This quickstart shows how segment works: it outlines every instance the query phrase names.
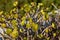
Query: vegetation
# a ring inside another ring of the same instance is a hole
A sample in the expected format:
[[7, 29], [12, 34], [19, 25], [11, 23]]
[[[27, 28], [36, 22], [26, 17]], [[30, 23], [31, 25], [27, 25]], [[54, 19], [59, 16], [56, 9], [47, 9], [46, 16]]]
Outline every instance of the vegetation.
[[11, 40], [60, 40], [60, 14], [59, 16], [60, 10], [60, 0], [1, 0], [0, 3], [0, 28], [4, 29], [2, 31], [5, 33], [1, 35], [5, 36], [4, 37], [4, 39], [9, 38]]

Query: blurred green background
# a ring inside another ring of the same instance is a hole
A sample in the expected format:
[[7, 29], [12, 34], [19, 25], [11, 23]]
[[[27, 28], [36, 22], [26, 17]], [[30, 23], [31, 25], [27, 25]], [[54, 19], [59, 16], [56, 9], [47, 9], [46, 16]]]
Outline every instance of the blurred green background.
[[28, 4], [32, 3], [30, 2], [42, 3], [43, 3], [45, 8], [46, 7], [52, 8], [50, 10], [54, 9], [52, 5], [51, 7], [51, 3], [53, 3], [57, 6], [56, 7], [60, 8], [60, 0], [0, 0], [0, 10], [2, 10], [6, 12], [8, 12], [15, 7], [13, 5], [12, 3], [15, 1], [18, 1], [18, 5], [17, 8], [20, 9], [23, 5], [27, 3]]

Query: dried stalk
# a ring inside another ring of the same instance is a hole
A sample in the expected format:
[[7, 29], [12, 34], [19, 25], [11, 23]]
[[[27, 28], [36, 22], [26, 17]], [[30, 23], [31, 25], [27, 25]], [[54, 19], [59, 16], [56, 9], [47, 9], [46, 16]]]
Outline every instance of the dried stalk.
[[55, 9], [59, 9], [53, 4], [55, 3], [52, 3], [52, 7], [53, 5]]
[[27, 29], [27, 40], [29, 40], [29, 31]]

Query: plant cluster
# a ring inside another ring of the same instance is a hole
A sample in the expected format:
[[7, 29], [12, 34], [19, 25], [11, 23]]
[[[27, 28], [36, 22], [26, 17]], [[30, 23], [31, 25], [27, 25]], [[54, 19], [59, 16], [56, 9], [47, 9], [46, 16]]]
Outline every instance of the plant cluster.
[[[60, 3], [56, 4], [55, 5], [54, 0], [48, 1], [46, 0], [39, 3], [35, 2], [26, 3], [22, 5], [18, 3], [22, 2], [17, 0], [13, 2], [12, 0], [12, 6], [11, 7], [7, 7], [7, 6], [11, 5], [8, 3], [7, 5], [5, 2], [6, 6], [6, 7], [2, 7], [6, 9], [2, 10], [1, 8], [0, 13], [0, 28], [4, 29], [3, 30], [3, 34], [2, 34], [6, 40], [7, 37], [8, 38], [11, 40], [60, 40], [59, 37], [60, 39], [60, 13], [59, 15], [60, 11], [59, 6]], [[6, 1], [7, 3], [7, 0]]]

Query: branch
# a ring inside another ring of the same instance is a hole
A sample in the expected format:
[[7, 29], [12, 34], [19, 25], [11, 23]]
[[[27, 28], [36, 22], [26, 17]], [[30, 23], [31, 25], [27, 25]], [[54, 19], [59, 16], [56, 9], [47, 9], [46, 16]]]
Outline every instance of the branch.
[[55, 3], [52, 3], [52, 7], [53, 5], [55, 9], [59, 9], [53, 4]]

